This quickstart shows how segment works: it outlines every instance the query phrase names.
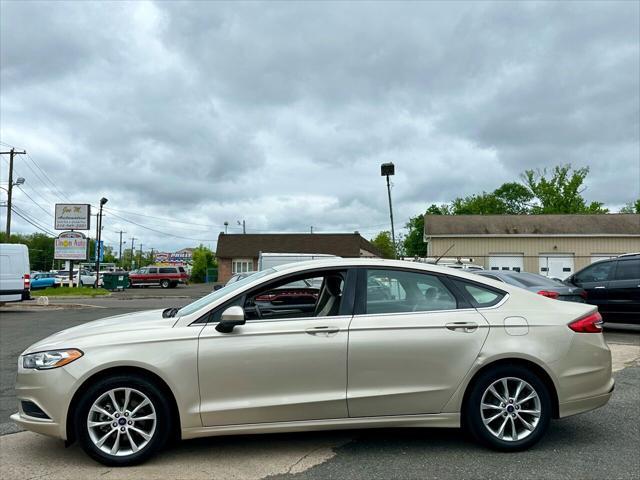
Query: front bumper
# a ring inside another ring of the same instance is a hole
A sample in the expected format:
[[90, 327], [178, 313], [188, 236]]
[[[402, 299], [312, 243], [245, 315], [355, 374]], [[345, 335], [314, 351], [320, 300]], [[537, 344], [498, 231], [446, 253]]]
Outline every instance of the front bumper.
[[[66, 429], [62, 429], [60, 425], [52, 420], [39, 419], [27, 416], [21, 411], [19, 411], [10, 416], [10, 420], [14, 422], [23, 429], [58, 438], [66, 439]], [[61, 434], [62, 431], [65, 431], [64, 438]]]

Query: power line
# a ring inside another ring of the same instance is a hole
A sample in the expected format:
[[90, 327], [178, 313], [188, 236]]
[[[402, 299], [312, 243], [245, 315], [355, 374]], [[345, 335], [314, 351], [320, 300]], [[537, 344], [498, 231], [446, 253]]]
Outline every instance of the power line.
[[59, 190], [58, 189], [54, 182], [53, 182], [49, 176], [32, 157], [27, 153], [27, 157], [40, 171], [50, 183], [54, 189], [56, 191], [63, 197], [67, 199], [67, 201], [71, 201], [69, 197], [64, 193]]
[[51, 232], [40, 224], [28, 214], [15, 206], [12, 206], [11, 209], [14, 213], [33, 226], [39, 230], [51, 236], [56, 237], [55, 233]]
[[217, 242], [217, 239], [198, 239], [194, 238], [186, 237], [165, 232], [155, 229], [149, 227], [131, 220], [130, 220], [118, 215], [110, 210], [110, 214], [124, 221], [140, 227], [153, 232], [163, 235], [171, 237], [176, 238], [193, 241], [208, 242]]
[[110, 208], [105, 208], [105, 210], [113, 211], [136, 216], [144, 217], [176, 223], [180, 224], [200, 226], [210, 228], [224, 228], [224, 225], [202, 224], [191, 222], [181, 221], [173, 219], [166, 217], [161, 217], [144, 214], [116, 209]]
[[18, 185], [18, 189], [23, 193], [37, 206], [46, 214], [53, 218], [53, 215], [48, 211], [44, 208], [38, 203], [25, 191]]

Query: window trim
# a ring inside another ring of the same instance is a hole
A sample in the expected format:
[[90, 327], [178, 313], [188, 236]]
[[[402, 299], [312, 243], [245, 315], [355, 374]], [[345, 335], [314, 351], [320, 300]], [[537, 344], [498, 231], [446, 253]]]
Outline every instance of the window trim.
[[[255, 266], [253, 258], [247, 258], [240, 257], [236, 258], [232, 258], [231, 263], [231, 274], [254, 272], [254, 268]], [[236, 264], [245, 264], [246, 262], [248, 270], [244, 271], [241, 268], [240, 271], [234, 270]], [[249, 270], [249, 266], [251, 267]]]

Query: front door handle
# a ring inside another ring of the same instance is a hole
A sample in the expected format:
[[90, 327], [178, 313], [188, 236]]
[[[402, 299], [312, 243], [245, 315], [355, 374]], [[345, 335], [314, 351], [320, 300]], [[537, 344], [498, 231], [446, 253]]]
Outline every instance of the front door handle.
[[474, 322], [454, 322], [446, 324], [446, 328], [452, 331], [463, 331], [468, 333], [474, 332], [478, 328], [478, 324]]
[[594, 289], [604, 289], [607, 287], [605, 286], [595, 286]]
[[320, 326], [306, 329], [306, 333], [312, 335], [322, 335], [327, 336], [335, 334], [341, 330], [337, 327], [327, 326]]

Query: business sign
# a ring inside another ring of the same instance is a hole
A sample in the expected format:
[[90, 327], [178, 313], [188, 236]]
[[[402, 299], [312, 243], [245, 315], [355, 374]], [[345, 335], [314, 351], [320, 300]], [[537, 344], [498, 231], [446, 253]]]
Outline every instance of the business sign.
[[184, 249], [179, 251], [170, 253], [166, 252], [156, 252], [154, 256], [154, 263], [190, 263], [192, 260], [193, 253], [191, 249]]
[[99, 253], [99, 261], [102, 262], [103, 262], [104, 258], [104, 241], [101, 240], [99, 243], [99, 247], [94, 253], [94, 261], [97, 261], [98, 251]]
[[55, 204], [55, 230], [90, 230], [90, 204]]
[[85, 235], [79, 232], [62, 232], [55, 240], [54, 255], [54, 259], [61, 260], [87, 260], [87, 249], [88, 243]]

